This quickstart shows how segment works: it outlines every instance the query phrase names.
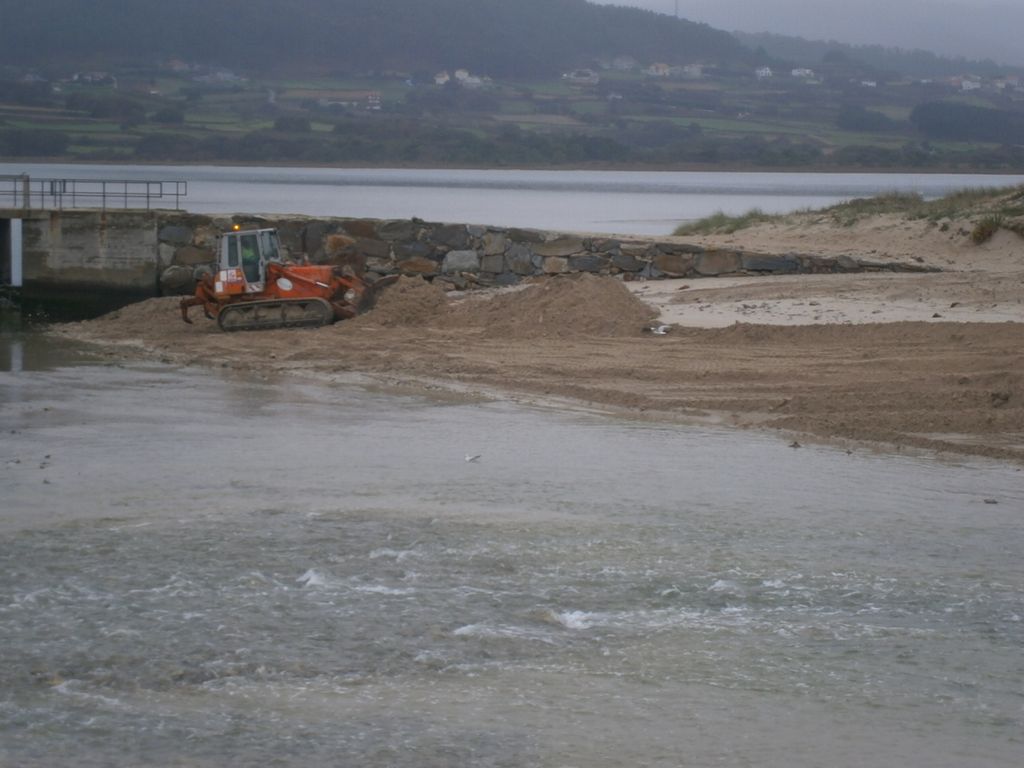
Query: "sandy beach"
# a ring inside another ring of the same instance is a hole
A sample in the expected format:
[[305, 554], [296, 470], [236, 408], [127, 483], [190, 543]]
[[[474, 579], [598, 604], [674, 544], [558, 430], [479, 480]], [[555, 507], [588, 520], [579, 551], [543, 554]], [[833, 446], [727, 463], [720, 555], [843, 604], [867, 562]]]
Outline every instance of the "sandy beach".
[[[726, 236], [686, 238], [690, 242], [777, 253], [849, 254], [872, 261], [911, 261], [944, 270], [936, 273], [868, 273], [623, 282], [613, 277], [565, 276], [502, 289], [448, 295], [420, 278], [404, 278], [383, 293], [376, 310], [326, 328], [228, 334], [200, 317], [190, 326], [178, 320], [176, 298], [153, 299], [93, 321], [60, 326], [56, 333], [103, 345], [111, 358], [146, 356], [180, 364], [228, 367], [264, 375], [289, 374], [483, 396], [498, 396], [597, 408], [624, 416], [783, 430], [786, 441], [838, 441], [850, 446], [984, 456], [1024, 463], [1024, 238], [1003, 230], [985, 244], [974, 245], [963, 229], [878, 215], [850, 226], [808, 221], [763, 224]], [[657, 322], [670, 326], [664, 335], [646, 331]]]

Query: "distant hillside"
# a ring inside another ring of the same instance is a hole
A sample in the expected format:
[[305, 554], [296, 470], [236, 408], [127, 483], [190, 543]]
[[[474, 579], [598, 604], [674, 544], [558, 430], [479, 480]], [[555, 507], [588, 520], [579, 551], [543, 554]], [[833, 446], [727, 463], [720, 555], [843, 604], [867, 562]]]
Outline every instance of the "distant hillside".
[[922, 50], [906, 50], [875, 45], [850, 45], [833, 41], [809, 40], [798, 37], [768, 33], [753, 34], [735, 31], [734, 36], [750, 49], [761, 49], [771, 57], [807, 66], [813, 66], [821, 62], [826, 55], [840, 52], [850, 59], [858, 61], [878, 70], [925, 78], [971, 74], [992, 77], [1009, 72], [1024, 72], [1023, 68], [1002, 66], [993, 62], [944, 57]]
[[[858, 0], [852, 3], [832, 0], [680, 0], [679, 5], [687, 18], [698, 19], [721, 29], [755, 33], [765, 32], [813, 40], [832, 40], [858, 46], [872, 45], [890, 49], [931, 51], [949, 58], [984, 59], [1019, 67], [1024, 66], [1024, 49], [1020, 44], [1021, 31], [1024, 27], [1024, 4], [1017, 0]], [[664, 9], [672, 4], [667, 0], [621, 0], [632, 4], [645, 3]]]
[[750, 54], [730, 35], [707, 26], [631, 8], [592, 5], [583, 0], [263, 0], [31, 0], [0, 0], [0, 64], [45, 66], [74, 64], [99, 68], [144, 63], [170, 57], [257, 72], [334, 73], [396, 70], [412, 72], [464, 67], [477, 73], [500, 77], [550, 76], [597, 59], [629, 54], [641, 62], [746, 62]]

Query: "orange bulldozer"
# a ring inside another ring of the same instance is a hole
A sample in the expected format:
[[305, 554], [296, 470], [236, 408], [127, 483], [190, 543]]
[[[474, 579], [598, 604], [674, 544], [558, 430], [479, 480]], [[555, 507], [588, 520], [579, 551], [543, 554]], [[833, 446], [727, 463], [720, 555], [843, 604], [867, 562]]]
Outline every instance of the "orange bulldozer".
[[324, 325], [342, 319], [352, 318], [372, 307], [378, 290], [398, 279], [397, 275], [381, 278], [371, 283], [348, 270], [327, 265], [299, 265], [285, 262], [282, 258], [277, 231], [273, 229], [236, 230], [220, 235], [218, 247], [218, 270], [216, 274], [206, 274], [197, 282], [195, 295], [180, 300], [181, 319], [191, 324], [187, 311], [194, 306], [202, 306], [207, 317], [215, 320], [223, 331], [252, 330]]

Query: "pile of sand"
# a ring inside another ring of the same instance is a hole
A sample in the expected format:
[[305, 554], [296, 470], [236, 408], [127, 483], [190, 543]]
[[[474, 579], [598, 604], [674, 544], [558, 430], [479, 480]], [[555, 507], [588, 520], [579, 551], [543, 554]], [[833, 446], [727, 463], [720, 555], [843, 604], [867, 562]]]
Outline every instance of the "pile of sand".
[[396, 282], [380, 291], [374, 309], [345, 324], [352, 326], [372, 325], [388, 327], [423, 327], [433, 323], [449, 311], [449, 302], [444, 290], [439, 286], [420, 278], [403, 276]]
[[159, 297], [135, 303], [93, 319], [64, 325], [61, 329], [67, 335], [83, 338], [92, 338], [123, 342], [127, 342], [150, 338], [164, 338], [169, 339], [190, 331], [218, 332], [217, 324], [204, 318], [202, 308], [194, 307], [189, 311], [195, 325], [189, 326], [182, 322], [179, 307], [180, 297]]
[[488, 338], [519, 340], [535, 338], [600, 337], [636, 336], [657, 315], [656, 311], [632, 294], [621, 281], [585, 274], [551, 278], [514, 288], [468, 294], [450, 300], [440, 287], [418, 278], [403, 278], [383, 291], [374, 310], [358, 319], [355, 324], [396, 327], [476, 331]]
[[90, 328], [106, 330], [113, 330], [118, 329], [125, 330], [142, 325], [149, 325], [162, 323], [176, 314], [178, 305], [181, 300], [177, 297], [161, 297], [146, 300], [131, 304], [93, 319], [81, 321], [78, 325]]
[[550, 278], [530, 285], [518, 291], [499, 294], [485, 301], [469, 300], [456, 304], [442, 321], [449, 327], [477, 327], [485, 329], [487, 337], [514, 340], [528, 340], [532, 338], [613, 337], [637, 336], [656, 317], [657, 312], [630, 292], [622, 281], [585, 274]]

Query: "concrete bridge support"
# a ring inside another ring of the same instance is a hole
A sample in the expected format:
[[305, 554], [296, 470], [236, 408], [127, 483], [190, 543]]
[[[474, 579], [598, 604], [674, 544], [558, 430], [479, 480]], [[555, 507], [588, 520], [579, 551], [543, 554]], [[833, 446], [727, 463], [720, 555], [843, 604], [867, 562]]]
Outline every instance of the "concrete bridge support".
[[17, 288], [22, 286], [23, 274], [22, 233], [22, 220], [17, 218], [0, 218], [0, 286]]
[[57, 304], [71, 314], [88, 314], [157, 295], [160, 270], [156, 215], [147, 211], [74, 211], [26, 212], [20, 224], [21, 276], [21, 296], [24, 303]]

